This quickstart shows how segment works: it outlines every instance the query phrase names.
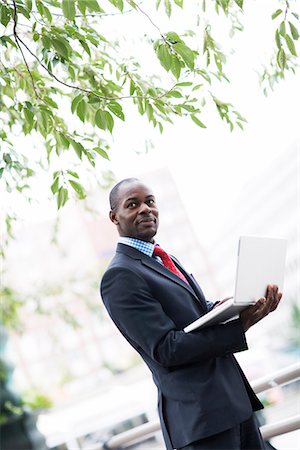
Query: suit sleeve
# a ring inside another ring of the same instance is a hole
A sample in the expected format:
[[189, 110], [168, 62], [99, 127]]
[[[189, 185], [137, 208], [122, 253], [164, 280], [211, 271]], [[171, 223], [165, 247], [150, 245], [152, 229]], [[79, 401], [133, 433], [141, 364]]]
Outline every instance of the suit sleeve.
[[111, 317], [124, 336], [138, 349], [139, 348], [158, 363], [166, 367], [178, 366], [227, 355], [247, 349], [246, 339], [239, 319], [226, 324], [209, 327], [189, 333], [176, 329], [176, 325], [164, 311], [159, 301], [151, 295], [151, 291], [145, 280], [138, 274], [131, 270], [123, 268], [111, 268], [104, 275], [101, 285], [101, 293], [103, 301]]

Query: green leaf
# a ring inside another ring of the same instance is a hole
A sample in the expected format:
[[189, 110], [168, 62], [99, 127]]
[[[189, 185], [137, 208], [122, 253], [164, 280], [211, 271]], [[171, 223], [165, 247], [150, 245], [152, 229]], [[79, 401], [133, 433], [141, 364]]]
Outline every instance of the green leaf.
[[195, 123], [200, 127], [202, 128], [206, 128], [206, 127], [195, 115], [191, 115], [191, 118], [194, 122]]
[[168, 17], [172, 16], [171, 15], [172, 10], [171, 1], [169, 0], [164, 0], [165, 10]]
[[234, 0], [237, 5], [242, 9], [243, 9], [243, 0]]
[[91, 52], [89, 47], [85, 41], [81, 40], [79, 41], [82, 46], [86, 52], [87, 52], [89, 56], [91, 56]]
[[85, 120], [87, 105], [85, 99], [82, 99], [78, 104], [76, 111], [77, 114], [81, 121], [84, 122]]
[[71, 81], [75, 81], [76, 77], [75, 72], [72, 66], [69, 65], [68, 70], [68, 74], [69, 72], [70, 78], [73, 80]]
[[49, 9], [44, 5], [43, 6], [43, 14], [51, 24], [52, 21], [52, 15]]
[[52, 185], [51, 186], [51, 190], [54, 195], [58, 190], [59, 186], [59, 179], [60, 178], [56, 177]]
[[98, 96], [97, 98], [97, 96], [93, 94], [89, 94], [88, 97], [88, 103], [90, 104], [99, 106], [100, 104], [100, 100]]
[[158, 100], [154, 102], [155, 107], [162, 113], [165, 115], [166, 113], [165, 104], [160, 100]]
[[202, 84], [197, 84], [199, 85], [195, 85], [192, 90], [193, 91], [195, 91], [199, 89], [204, 85]]
[[91, 12], [104, 12], [104, 11], [99, 5], [97, 1], [98, 0], [86, 0], [87, 9]]
[[107, 106], [110, 111], [120, 119], [124, 121], [125, 119], [124, 113], [123, 113], [121, 105], [116, 102], [114, 102], [107, 105]]
[[281, 44], [280, 35], [278, 31], [278, 29], [276, 29], [275, 36], [275, 41], [278, 48], [279, 49], [281, 48]]
[[94, 147], [93, 150], [97, 152], [99, 155], [105, 159], [109, 160], [109, 157], [106, 151], [103, 149], [99, 147]]
[[130, 79], [130, 95], [133, 95], [135, 91], [136, 88], [134, 83], [132, 79]]
[[79, 177], [77, 173], [68, 169], [67, 172], [67, 173], [76, 178], [79, 179]]
[[174, 0], [174, 3], [178, 6], [182, 8], [183, 6], [183, 0]]
[[171, 43], [174, 44], [179, 42], [183, 42], [182, 41], [177, 33], [173, 32], [167, 32], [166, 35], [167, 40]]
[[179, 79], [181, 71], [181, 64], [177, 56], [173, 54], [171, 56], [171, 71], [173, 75], [174, 75], [176, 79]]
[[188, 67], [192, 69], [194, 68], [194, 64], [195, 56], [194, 52], [188, 47], [185, 44], [181, 43], [177, 43], [173, 45], [173, 46], [175, 50], [182, 58]]
[[83, 98], [83, 94], [81, 93], [79, 94], [75, 97], [74, 98], [72, 101], [71, 105], [71, 109], [72, 113], [74, 113], [76, 109], [78, 104], [81, 100]]
[[194, 84], [191, 82], [179, 82], [181, 83], [177, 83], [176, 86], [191, 86]]
[[85, 193], [84, 189], [81, 184], [72, 180], [69, 180], [69, 183], [75, 191], [77, 195], [80, 199], [82, 199], [86, 197], [86, 193]]
[[292, 12], [292, 14], [298, 21], [299, 19], [299, 14], [294, 12]]
[[86, 1], [82, 0], [78, 0], [77, 2], [78, 6], [79, 9], [82, 14], [84, 15], [86, 14], [86, 10], [87, 6]]
[[43, 3], [39, 0], [36, 0], [36, 6], [38, 11], [41, 16], [43, 16], [44, 12], [44, 7]]
[[67, 136], [62, 133], [59, 133], [59, 136], [62, 146], [67, 149], [69, 148], [70, 142]]
[[64, 42], [61, 40], [57, 38], [53, 38], [51, 41], [53, 46], [57, 53], [61, 55], [64, 59], [68, 59], [69, 55], [68, 49]]
[[166, 45], [165, 44], [161, 44], [157, 49], [156, 54], [157, 52], [157, 56], [162, 66], [168, 71], [170, 70], [171, 66], [171, 56]]
[[178, 91], [174, 90], [171, 90], [168, 94], [168, 96], [178, 98], [182, 98], [182, 94]]
[[299, 33], [297, 28], [290, 22], [289, 23], [289, 24], [292, 36], [294, 40], [298, 40], [299, 36]]
[[284, 38], [286, 33], [285, 21], [282, 21], [279, 27], [279, 32]]
[[110, 113], [108, 111], [104, 111], [105, 117], [106, 122], [108, 130], [112, 133], [112, 132], [114, 125], [114, 120]]
[[6, 47], [7, 47], [7, 43], [8, 43], [15, 48], [18, 48], [15, 42], [8, 36], [1, 36], [0, 39], [0, 43]]
[[276, 18], [283, 12], [282, 9], [278, 9], [272, 14], [271, 18], [272, 16], [272, 20], [274, 20]]
[[29, 101], [25, 101], [25, 104], [28, 109], [32, 112], [34, 112], [34, 108], [31, 102]]
[[59, 209], [67, 202], [68, 198], [68, 190], [66, 188], [60, 187], [58, 191], [57, 202], [58, 209]]
[[62, 10], [65, 17], [70, 20], [74, 20], [76, 12], [75, 7], [75, 1], [73, 0], [62, 0]]
[[104, 112], [102, 109], [98, 109], [95, 115], [95, 122], [98, 127], [104, 130], [108, 129], [107, 128], [106, 117]]
[[297, 55], [294, 43], [291, 37], [287, 34], [285, 36], [285, 41], [286, 39], [287, 46], [293, 56], [297, 56]]
[[145, 108], [146, 112], [149, 122], [152, 120], [153, 120], [153, 108], [151, 104], [147, 101], [146, 103], [145, 101]]
[[12, 14], [11, 9], [2, 4], [1, 6], [0, 15], [0, 20], [1, 24], [5, 27], [7, 26], [10, 20]]
[[26, 108], [24, 108], [24, 115], [25, 119], [28, 124], [31, 129], [33, 125], [34, 114], [30, 109]]
[[45, 49], [50, 49], [51, 45], [51, 41], [49, 37], [50, 36], [44, 35], [42, 37], [42, 42]]
[[32, 8], [32, 0], [25, 0], [26, 10], [27, 8], [28, 12], [31, 12]]
[[53, 99], [48, 96], [45, 96], [44, 99], [45, 102], [50, 106], [56, 109], [58, 109], [58, 105], [57, 104]]
[[280, 48], [277, 54], [277, 62], [279, 67], [283, 70], [285, 68], [286, 64], [286, 55], [283, 48]]
[[110, 2], [111, 3], [118, 9], [122, 12], [124, 8], [123, 0], [109, 0]]
[[76, 153], [79, 159], [82, 159], [82, 154], [84, 151], [84, 147], [79, 143], [72, 139], [70, 139], [70, 142]]
[[4, 153], [3, 158], [4, 162], [7, 164], [11, 164], [12, 162], [11, 156], [7, 153]]

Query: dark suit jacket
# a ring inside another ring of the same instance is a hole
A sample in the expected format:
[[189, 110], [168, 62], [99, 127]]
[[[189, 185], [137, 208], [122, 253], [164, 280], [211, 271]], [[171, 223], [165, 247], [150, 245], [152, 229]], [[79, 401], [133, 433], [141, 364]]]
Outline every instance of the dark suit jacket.
[[253, 392], [233, 354], [247, 349], [246, 339], [239, 319], [223, 325], [212, 326], [186, 334], [182, 331], [185, 326], [207, 312], [213, 305], [205, 300], [203, 293], [194, 278], [185, 271], [174, 258], [174, 262], [189, 280], [190, 286], [154, 259], [124, 244], [118, 244], [117, 251], [101, 282], [101, 292], [104, 303], [113, 321], [130, 344], [138, 351], [151, 371], [159, 394], [159, 411], [162, 428], [167, 448], [182, 447], [192, 442], [228, 429], [250, 417], [253, 410], [261, 409], [262, 405]]

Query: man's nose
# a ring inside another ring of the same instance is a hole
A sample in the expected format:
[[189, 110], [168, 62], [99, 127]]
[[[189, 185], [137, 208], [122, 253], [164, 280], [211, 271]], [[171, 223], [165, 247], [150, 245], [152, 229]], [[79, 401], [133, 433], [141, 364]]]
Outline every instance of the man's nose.
[[145, 203], [142, 203], [140, 209], [141, 210], [138, 212], [146, 214], [150, 212], [151, 212], [151, 207]]

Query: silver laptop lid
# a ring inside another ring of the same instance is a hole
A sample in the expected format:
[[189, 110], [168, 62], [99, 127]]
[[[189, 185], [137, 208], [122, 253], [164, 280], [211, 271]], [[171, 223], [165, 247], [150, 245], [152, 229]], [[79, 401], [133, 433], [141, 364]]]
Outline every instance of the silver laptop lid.
[[266, 288], [268, 284], [275, 284], [279, 286], [279, 289], [282, 293], [284, 276], [287, 241], [286, 239], [255, 236], [241, 236], [239, 240], [239, 246], [234, 299], [234, 303], [254, 303], [266, 294]]

